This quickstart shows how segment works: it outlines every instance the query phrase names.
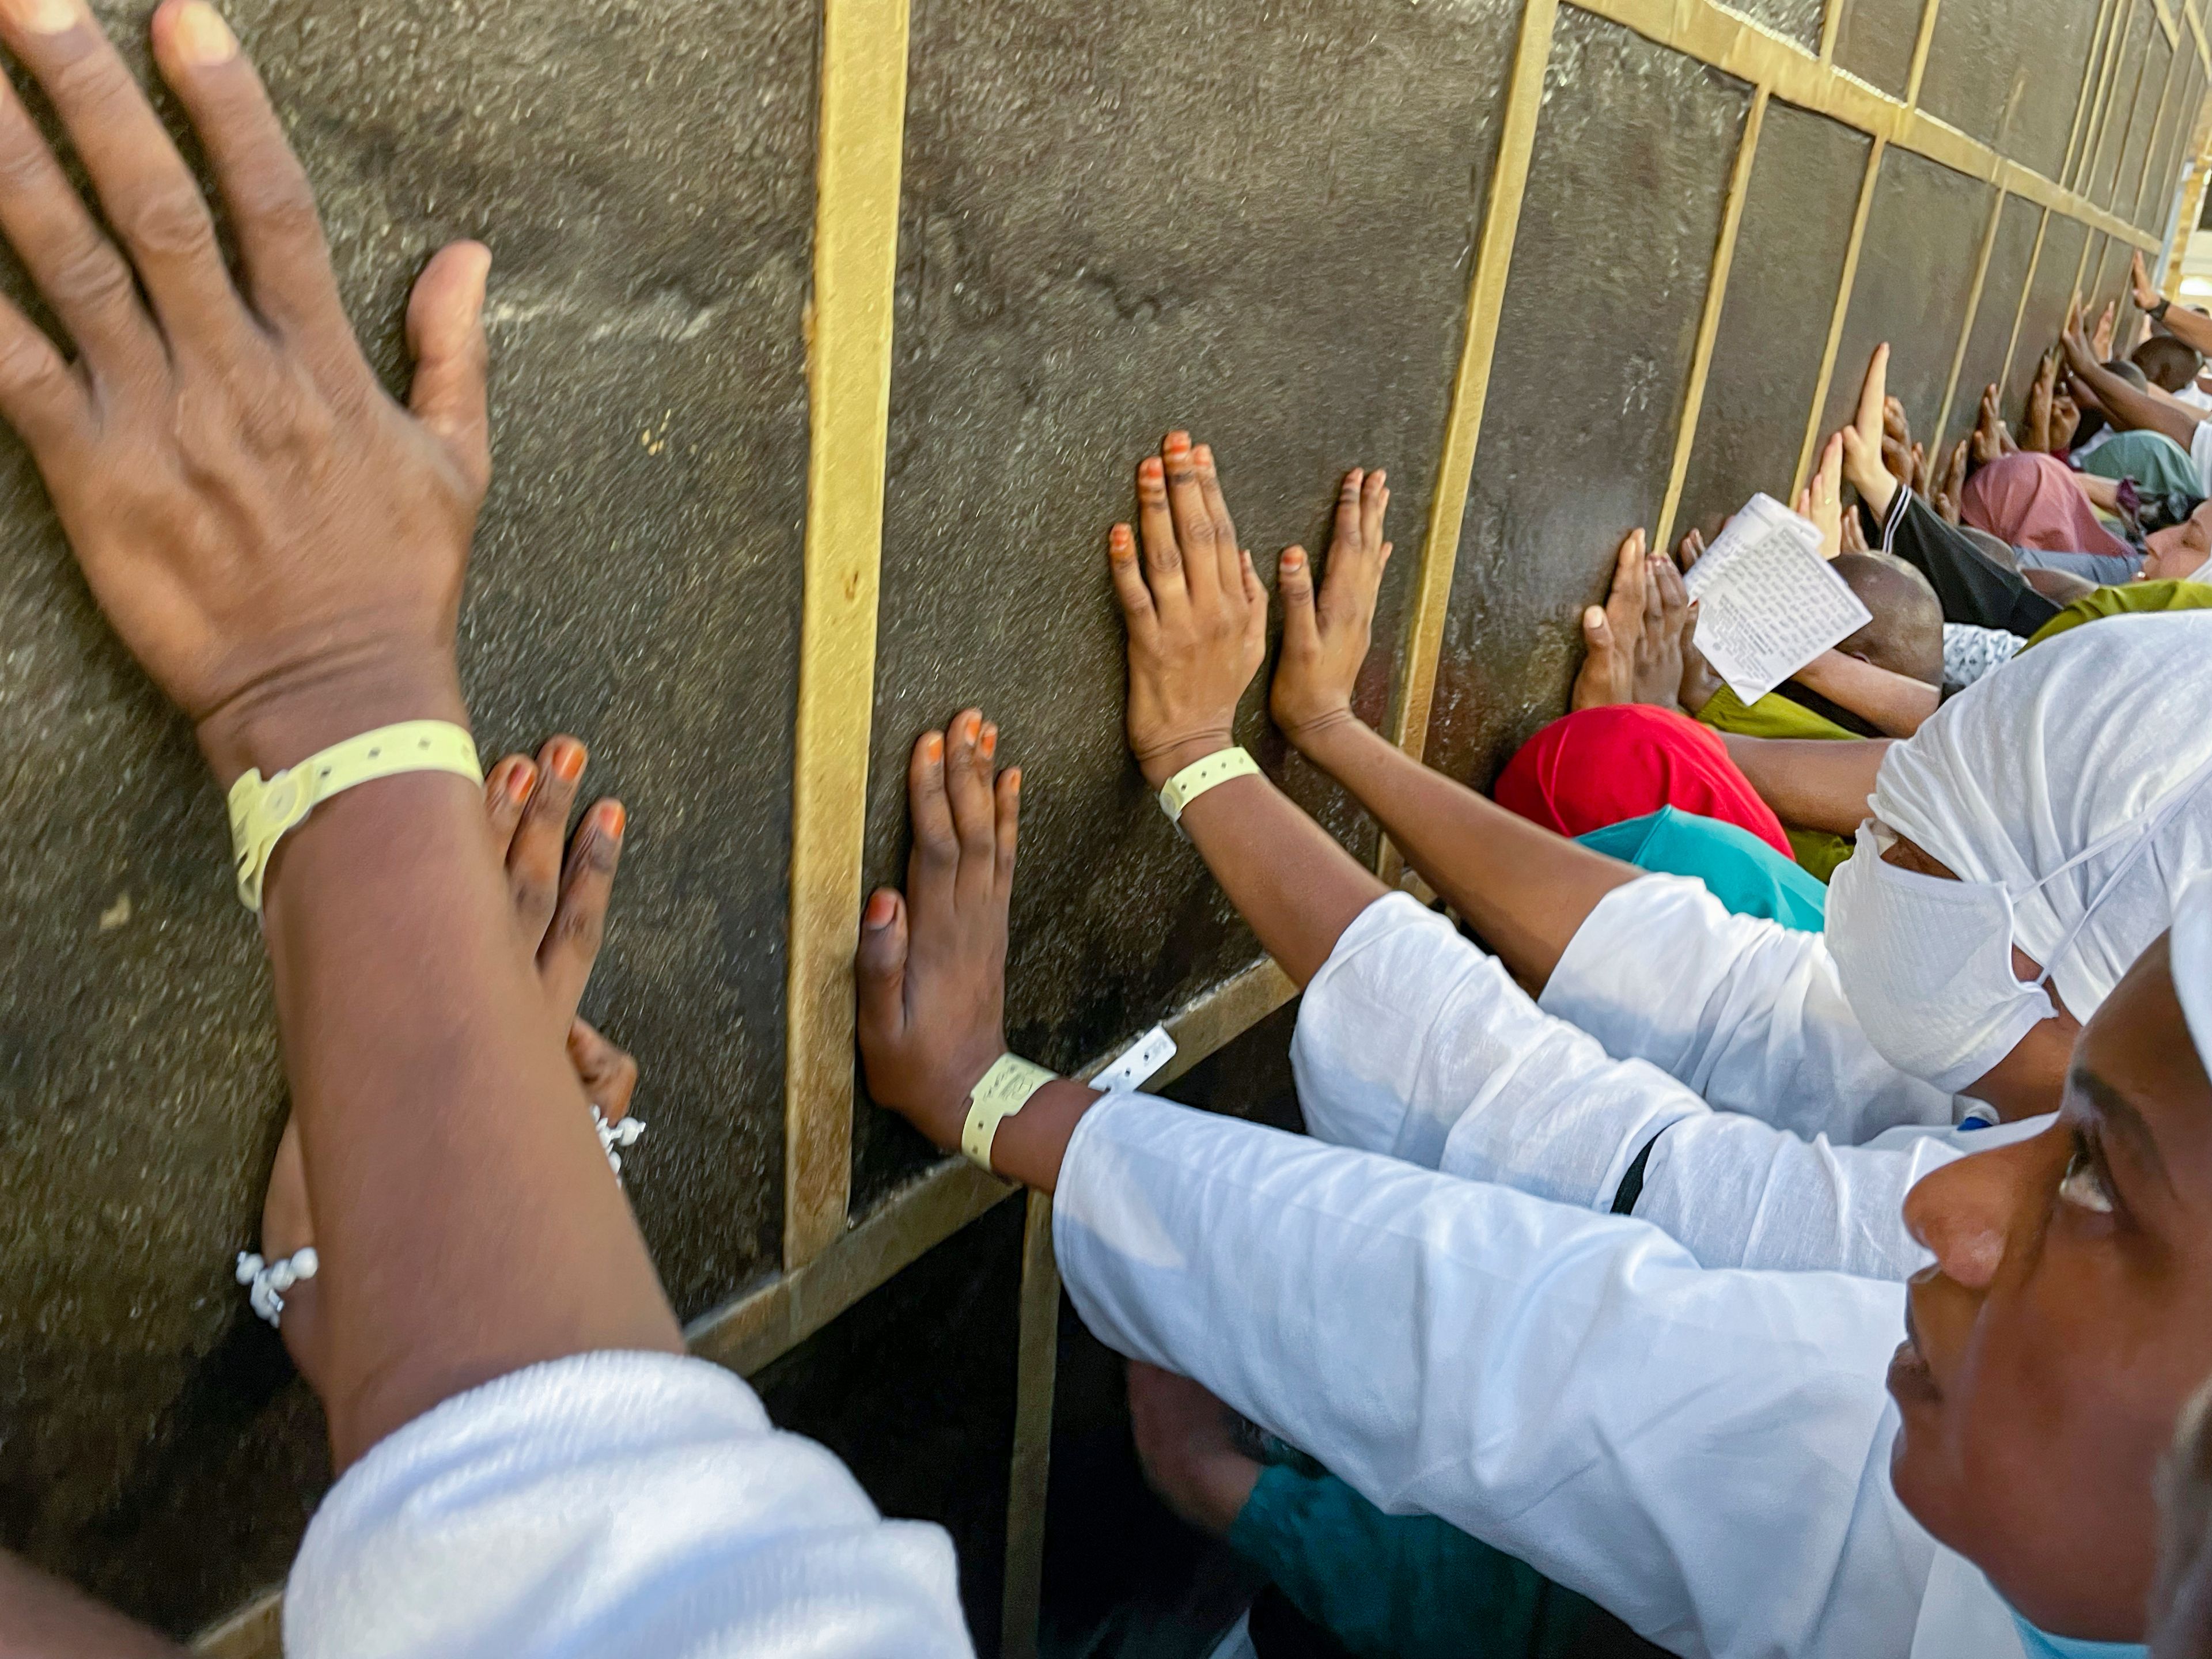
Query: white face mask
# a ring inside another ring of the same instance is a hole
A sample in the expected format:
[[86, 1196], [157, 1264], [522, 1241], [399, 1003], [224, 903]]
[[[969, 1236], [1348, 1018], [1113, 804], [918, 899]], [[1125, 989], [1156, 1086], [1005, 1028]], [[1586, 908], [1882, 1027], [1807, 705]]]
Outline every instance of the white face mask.
[[1826, 903], [1826, 937], [1841, 987], [1871, 1045], [1894, 1066], [1943, 1090], [1956, 1091], [1985, 1074], [2037, 1024], [2057, 1012], [2043, 983], [2021, 982], [2012, 966], [2014, 919], [2011, 898], [2002, 884], [1939, 878], [1884, 863], [1880, 854], [1896, 837], [1871, 820], [1860, 826], [1855, 854], [1832, 875]]

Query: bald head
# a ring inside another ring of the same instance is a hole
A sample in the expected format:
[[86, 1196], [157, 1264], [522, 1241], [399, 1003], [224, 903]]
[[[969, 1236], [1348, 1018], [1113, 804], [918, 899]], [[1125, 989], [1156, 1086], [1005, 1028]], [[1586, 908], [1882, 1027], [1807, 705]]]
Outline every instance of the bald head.
[[2155, 335], [2141, 343], [2132, 355], [2132, 361], [2149, 382], [2169, 392], [2178, 392], [2191, 384], [2199, 373], [2203, 362], [2197, 351], [2171, 335]]
[[1844, 553], [1832, 561], [1830, 566], [1868, 608], [1872, 620], [1838, 644], [1837, 650], [1899, 674], [1939, 688], [1943, 681], [1943, 619], [1940, 604], [1928, 580], [1914, 568], [1894, 556], [1876, 553]]

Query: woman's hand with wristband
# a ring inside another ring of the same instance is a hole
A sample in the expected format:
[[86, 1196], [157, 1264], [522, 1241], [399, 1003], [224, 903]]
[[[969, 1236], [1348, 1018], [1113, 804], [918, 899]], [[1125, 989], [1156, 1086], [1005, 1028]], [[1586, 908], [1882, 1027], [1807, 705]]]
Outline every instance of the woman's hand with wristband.
[[401, 720], [463, 718], [453, 648], [464, 567], [489, 473], [481, 309], [489, 256], [473, 242], [451, 245], [432, 259], [414, 288], [406, 327], [416, 368], [407, 408], [389, 398], [360, 350], [341, 302], [308, 185], [252, 68], [216, 12], [198, 0], [168, 0], [153, 18], [155, 59], [196, 129], [228, 207], [244, 273], [234, 283], [194, 176], [112, 46], [79, 0], [9, 8], [0, 36], [48, 94], [97, 191], [110, 240], [12, 94], [0, 93], [0, 154], [10, 177], [9, 240], [75, 349], [74, 363], [18, 309], [0, 301], [0, 412], [30, 447], [94, 597], [134, 655], [193, 722], [221, 785], [252, 765], [267, 775], [343, 738]]
[[945, 731], [924, 733], [911, 753], [908, 779], [913, 839], [904, 894], [883, 888], [869, 896], [863, 916], [857, 964], [860, 1048], [871, 1097], [905, 1117], [938, 1147], [958, 1149], [971, 1090], [1006, 1050], [1003, 1008], [1007, 923], [1018, 818], [1019, 772], [995, 770], [998, 730], [971, 708], [955, 716]]
[[1113, 526], [1109, 549], [1111, 576], [1128, 625], [1127, 740], [1151, 788], [1157, 792], [1170, 777], [1207, 754], [1231, 746], [1237, 704], [1265, 658], [1267, 599], [1227, 511], [1210, 450], [1179, 431], [1167, 435], [1159, 458], [1146, 458], [1138, 467], [1139, 524]]

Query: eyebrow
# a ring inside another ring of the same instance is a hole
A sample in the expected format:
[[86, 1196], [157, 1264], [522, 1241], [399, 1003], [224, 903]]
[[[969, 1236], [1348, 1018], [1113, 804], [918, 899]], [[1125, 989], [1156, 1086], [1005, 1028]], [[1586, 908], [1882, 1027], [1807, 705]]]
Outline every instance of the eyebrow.
[[2148, 1123], [2133, 1103], [2094, 1072], [2081, 1067], [2074, 1073], [2074, 1084], [2094, 1105], [2102, 1129], [2111, 1139], [2124, 1144], [2135, 1162], [2172, 1191], [2172, 1182]]

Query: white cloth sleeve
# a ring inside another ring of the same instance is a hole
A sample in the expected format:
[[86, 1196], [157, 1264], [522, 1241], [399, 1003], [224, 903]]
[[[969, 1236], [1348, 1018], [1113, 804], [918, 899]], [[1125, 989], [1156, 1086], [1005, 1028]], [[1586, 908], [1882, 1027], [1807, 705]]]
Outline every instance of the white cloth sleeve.
[[1307, 1128], [1323, 1139], [1591, 1209], [1610, 1209], [1627, 1168], [1648, 1144], [1653, 1149], [1633, 1214], [1668, 1231], [1705, 1266], [1841, 1272], [1902, 1279], [1928, 1259], [1902, 1224], [1901, 1200], [1915, 1180], [1960, 1152], [1938, 1136], [1915, 1135], [1894, 1148], [1838, 1147], [1819, 1137], [1809, 1141], [1752, 1116], [1715, 1113], [1686, 1086], [1642, 1060], [1613, 1060], [1593, 1037], [1538, 1009], [1492, 959], [1461, 936], [1448, 921], [1400, 893], [1375, 901], [1346, 931], [1303, 997], [1291, 1055]]
[[884, 1522], [841, 1462], [817, 1443], [774, 1430], [754, 1393], [733, 1375], [702, 1360], [644, 1352], [601, 1352], [535, 1365], [450, 1399], [383, 1440], [340, 1479], [313, 1517], [289, 1578], [283, 1611], [283, 1648], [291, 1659], [583, 1659], [648, 1654], [661, 1659], [969, 1655], [949, 1538], [933, 1525]]
[[1844, 995], [1822, 936], [1730, 913], [1700, 882], [1651, 873], [1615, 888], [1599, 902], [1570, 942], [1539, 1000], [1543, 1010], [1588, 1031], [1616, 1057], [1644, 1059], [1687, 1085], [1716, 1110], [1745, 1113], [1805, 1138], [1825, 1134], [1838, 1145], [1854, 1146], [1899, 1125], [1950, 1125], [1960, 1110], [1954, 1097], [1890, 1065], [1869, 1043]]
[[1908, 1650], [1934, 1546], [1890, 1492], [1885, 1364], [1902, 1331], [1902, 1287], [1839, 1275], [1707, 1271], [1657, 1229], [1130, 1095], [1095, 1105], [1077, 1127], [1063, 1162], [1053, 1215], [1059, 1267], [1090, 1329], [1117, 1350], [1195, 1378], [1237, 1410], [1312, 1455], [1386, 1510], [1432, 1513], [1594, 1599], [1671, 1652], [1724, 1656], [1899, 1656]]

